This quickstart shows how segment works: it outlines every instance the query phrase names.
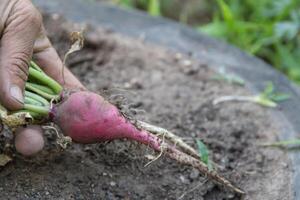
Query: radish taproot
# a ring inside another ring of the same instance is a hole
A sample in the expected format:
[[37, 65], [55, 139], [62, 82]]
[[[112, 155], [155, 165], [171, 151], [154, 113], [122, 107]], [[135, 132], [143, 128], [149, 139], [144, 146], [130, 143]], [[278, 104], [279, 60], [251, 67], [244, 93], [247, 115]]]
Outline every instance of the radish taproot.
[[80, 91], [71, 94], [59, 104], [53, 106], [50, 114], [52, 121], [56, 123], [62, 130], [64, 134], [70, 136], [75, 142], [84, 143], [94, 143], [125, 138], [138, 141], [139, 142], [148, 145], [155, 150], [160, 150], [160, 142], [157, 137], [150, 136], [146, 131], [139, 130], [123, 116], [115, 106], [111, 104], [102, 97], [94, 93], [87, 91]]
[[163, 141], [158, 137], [144, 130], [139, 129], [123, 116], [117, 108], [99, 95], [88, 91], [80, 91], [69, 94], [60, 104], [54, 105], [50, 114], [51, 118], [61, 129], [63, 133], [71, 137], [75, 142], [84, 143], [95, 143], [108, 141], [116, 139], [122, 139], [126, 138], [132, 140], [137, 141], [148, 146], [157, 151], [161, 151], [169, 157], [181, 163], [190, 165], [198, 169], [203, 172], [208, 176], [220, 183], [239, 193], [243, 193], [242, 191], [235, 187], [228, 181], [223, 178], [216, 173], [210, 171], [207, 166], [198, 160], [178, 150], [174, 147]]
[[[230, 183], [229, 181], [222, 177], [214, 170], [210, 170], [207, 165], [203, 163], [195, 153], [195, 151], [181, 140], [177, 135], [175, 140], [166, 141], [151, 132], [152, 127], [148, 130], [144, 130], [141, 124], [146, 128], [145, 123], [138, 123], [134, 124], [123, 115], [116, 106], [110, 103], [101, 96], [89, 91], [76, 90], [70, 91], [64, 90], [58, 83], [46, 75], [37, 65], [32, 62], [30, 66], [29, 75], [29, 85], [26, 89], [25, 97], [31, 98], [30, 103], [25, 103], [22, 111], [17, 112], [18, 116], [24, 116], [20, 114], [29, 114], [34, 123], [41, 124], [48, 122], [53, 122], [58, 125], [64, 134], [72, 138], [73, 141], [85, 144], [103, 142], [118, 139], [127, 139], [139, 142], [148, 146], [154, 150], [162, 154], [183, 164], [189, 165], [197, 169], [202, 173], [216, 182], [239, 194], [244, 194], [244, 192]], [[21, 119], [13, 124], [11, 118], [15, 120], [16, 117], [8, 116], [6, 118], [2, 116], [2, 121], [8, 125], [14, 124], [21, 125], [20, 121], [24, 120], [24, 124], [28, 124], [28, 120]], [[185, 152], [178, 149], [178, 146], [182, 147], [187, 150]], [[53, 92], [50, 94], [48, 93], [49, 89]], [[49, 95], [53, 98], [49, 101]], [[178, 144], [173, 141], [181, 141]], [[158, 128], [164, 131], [166, 129]], [[44, 87], [36, 87], [40, 85]], [[37, 94], [40, 98], [36, 98]], [[167, 135], [172, 137], [172, 134]]]

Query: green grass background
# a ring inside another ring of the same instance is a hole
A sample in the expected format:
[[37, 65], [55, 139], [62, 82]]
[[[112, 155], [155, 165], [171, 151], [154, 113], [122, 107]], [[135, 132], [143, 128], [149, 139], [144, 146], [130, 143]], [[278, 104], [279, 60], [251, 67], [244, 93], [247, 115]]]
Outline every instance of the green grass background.
[[300, 0], [207, 0], [112, 0], [115, 4], [131, 9], [139, 9], [147, 11], [150, 15], [167, 17], [189, 25], [193, 27], [198, 31], [226, 41], [237, 46], [251, 54], [260, 57], [288, 76], [292, 80], [300, 85]]

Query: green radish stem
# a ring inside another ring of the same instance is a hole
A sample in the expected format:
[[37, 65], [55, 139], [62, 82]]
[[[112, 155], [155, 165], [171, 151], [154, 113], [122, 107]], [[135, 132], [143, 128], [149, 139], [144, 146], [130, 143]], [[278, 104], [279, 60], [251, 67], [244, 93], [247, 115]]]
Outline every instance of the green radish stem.
[[25, 89], [29, 90], [36, 93], [37, 94], [48, 100], [57, 99], [58, 97], [58, 95], [54, 95], [48, 94], [49, 93], [43, 91], [36, 87], [31, 83], [27, 82], [25, 85]]
[[23, 109], [21, 110], [16, 111], [9, 113], [12, 114], [25, 113], [29, 113], [33, 119], [38, 119], [43, 117], [45, 116], [38, 113], [30, 111]]
[[26, 96], [25, 96], [24, 100], [25, 104], [35, 105], [39, 106], [43, 106], [44, 105], [40, 102], [30, 97]]
[[25, 87], [25, 103], [22, 112], [27, 112], [31, 114], [31, 116], [35, 118], [35, 116], [38, 118], [43, 117], [48, 115], [50, 106], [49, 100], [50, 102], [54, 99], [58, 99], [60, 94], [63, 89], [61, 85], [53, 79], [44, 73], [42, 70], [35, 62], [31, 61], [29, 68], [29, 80], [33, 80], [37, 82], [35, 83], [26, 82]]
[[50, 88], [56, 93], [54, 94], [61, 94], [59, 93], [63, 90], [62, 86], [53, 79], [45, 74], [45, 73], [38, 70], [32, 67], [29, 67], [29, 78], [31, 77], [37, 80], [44, 85], [46, 85]]
[[34, 68], [35, 69], [44, 74], [45, 74], [43, 70], [33, 61], [30, 61], [30, 67]]
[[55, 95], [54, 91], [48, 87], [46, 86], [37, 84], [29, 81], [30, 84], [34, 87], [42, 91], [52, 95]]
[[25, 97], [28, 97], [33, 99], [39, 102], [43, 105], [46, 106], [50, 105], [50, 104], [47, 100], [40, 96], [34, 93], [27, 91], [25, 91]]
[[30, 111], [30, 112], [34, 112], [44, 116], [47, 116], [49, 112], [50, 107], [40, 106], [28, 104], [24, 104], [24, 109]]

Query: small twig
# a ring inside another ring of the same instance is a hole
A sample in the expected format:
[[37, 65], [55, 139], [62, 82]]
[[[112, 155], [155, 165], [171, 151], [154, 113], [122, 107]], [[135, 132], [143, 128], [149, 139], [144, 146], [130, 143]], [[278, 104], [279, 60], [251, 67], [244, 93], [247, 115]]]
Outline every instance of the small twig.
[[251, 96], [223, 96], [218, 98], [214, 100], [213, 101], [213, 105], [217, 105], [217, 104], [229, 101], [240, 101], [253, 102], [253, 97]]

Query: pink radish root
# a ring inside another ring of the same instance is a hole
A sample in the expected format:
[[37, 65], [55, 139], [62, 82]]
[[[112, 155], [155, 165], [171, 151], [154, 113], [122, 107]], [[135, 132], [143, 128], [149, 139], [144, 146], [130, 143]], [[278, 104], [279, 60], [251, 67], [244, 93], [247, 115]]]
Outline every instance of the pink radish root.
[[182, 152], [167, 143], [165, 143], [159, 138], [151, 133], [144, 130], [140, 130], [125, 118], [114, 105], [111, 104], [100, 96], [94, 93], [86, 91], [79, 91], [81, 92], [76, 92], [65, 98], [61, 103], [54, 106], [50, 114], [54, 122], [59, 125], [65, 135], [70, 136], [75, 142], [82, 143], [95, 143], [125, 138], [137, 141], [146, 145], [157, 151], [165, 153], [169, 157], [183, 164], [189, 165], [194, 167], [217, 182], [242, 195], [244, 192], [234, 186], [228, 181], [213, 171], [210, 171], [207, 166], [197, 159]]
[[66, 101], [63, 102], [54, 108], [52, 112], [54, 122], [59, 125], [63, 132], [65, 134], [71, 137], [75, 142], [84, 143], [94, 143], [125, 138], [137, 141], [146, 145], [148, 145], [155, 150], [160, 151], [161, 141], [155, 136], [151, 135], [147, 132], [143, 130], [139, 130], [123, 116], [120, 113], [116, 107], [103, 99], [103, 97], [91, 92], [76, 92], [69, 96]]

